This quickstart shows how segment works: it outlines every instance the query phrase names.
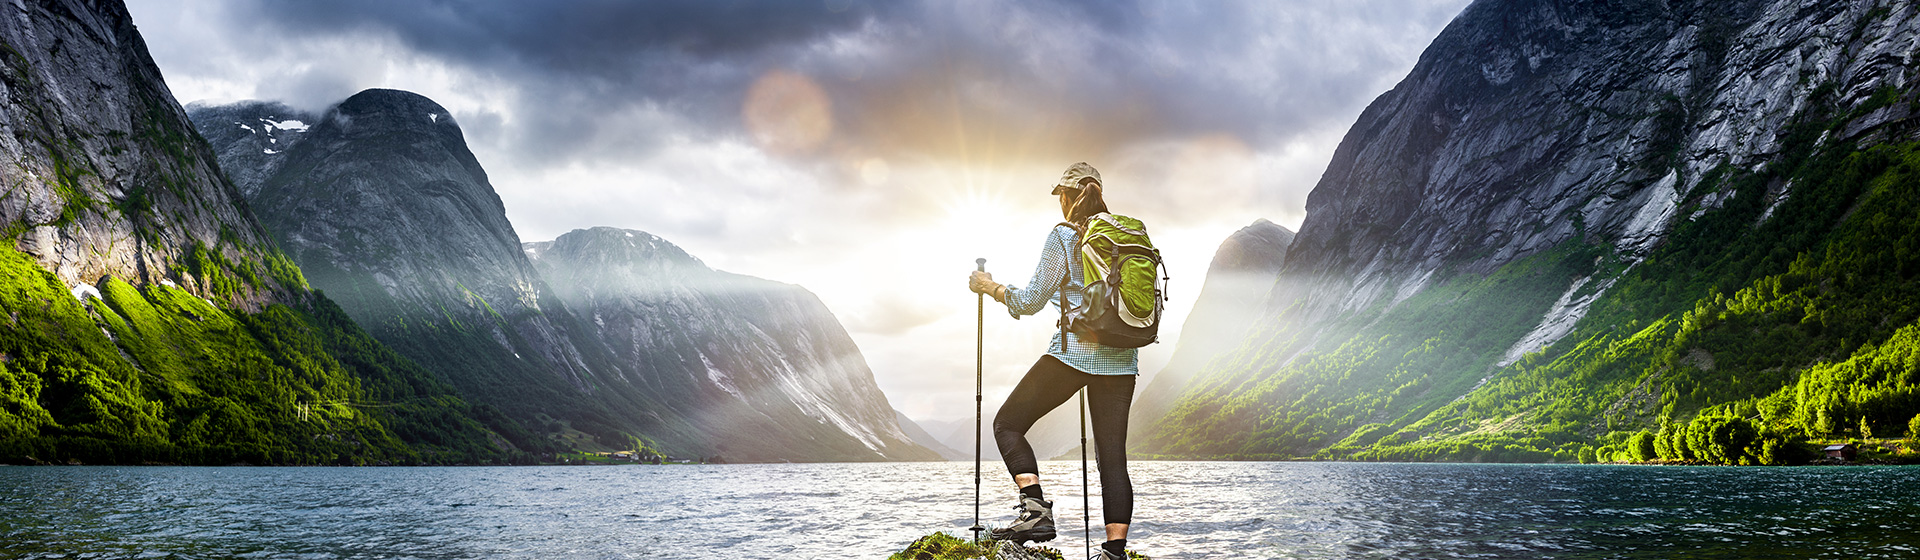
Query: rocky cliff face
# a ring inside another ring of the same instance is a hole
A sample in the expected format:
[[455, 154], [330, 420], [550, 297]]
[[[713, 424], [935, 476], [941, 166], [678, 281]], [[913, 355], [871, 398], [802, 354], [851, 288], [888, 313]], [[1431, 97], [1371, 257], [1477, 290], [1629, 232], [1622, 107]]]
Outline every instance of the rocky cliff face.
[[[200, 296], [253, 308], [291, 298], [303, 285], [269, 265], [280, 257], [237, 193], [221, 175], [212, 156], [164, 84], [125, 8], [117, 3], [88, 7], [56, 2], [6, 6], [0, 38], [10, 49], [0, 67], [6, 95], [0, 118], [0, 151], [10, 164], [0, 173], [8, 187], [0, 197], [0, 220], [15, 248], [29, 255], [69, 286], [93, 284], [108, 276], [144, 285], [170, 279]], [[241, 284], [212, 282], [215, 267], [222, 275], [254, 278]]]
[[627, 381], [642, 386], [713, 441], [722, 457], [752, 460], [828, 460], [867, 457], [900, 460], [938, 459], [903, 433], [857, 347], [822, 303], [801, 287], [713, 270], [667, 241], [644, 232], [601, 227], [570, 232], [553, 241], [524, 245], [557, 297], [582, 318], [596, 326], [598, 335], [633, 374]]
[[1148, 426], [1157, 421], [1187, 389], [1195, 375], [1217, 356], [1238, 346], [1251, 326], [1262, 317], [1265, 296], [1272, 290], [1286, 260], [1287, 252], [1295, 233], [1263, 218], [1231, 235], [1219, 246], [1211, 262], [1202, 287], [1184, 324], [1173, 357], [1139, 392], [1131, 412], [1131, 426]]
[[371, 341], [327, 300], [309, 291], [299, 269], [275, 247], [164, 84], [124, 6], [117, 2], [41, 1], [0, 6], [0, 90], [0, 151], [10, 164], [1, 169], [0, 222], [6, 244], [0, 251], [0, 462], [364, 464], [370, 462], [493, 462], [509, 456], [470, 407], [425, 373]]
[[[1632, 332], [1692, 305], [1701, 292], [1738, 290], [1757, 278], [1786, 271], [1795, 252], [1814, 250], [1846, 220], [1783, 223], [1780, 212], [1799, 204], [1852, 204], [1859, 195], [1795, 190], [1827, 175], [1852, 149], [1911, 138], [1910, 80], [1920, 23], [1911, 4], [1895, 2], [1804, 2], [1787, 0], [1582, 2], [1483, 0], [1472, 4], [1438, 37], [1406, 79], [1373, 102], [1346, 136], [1307, 203], [1308, 214], [1268, 303], [1267, 317], [1233, 360], [1215, 365], [1182, 404], [1145, 447], [1153, 450], [1290, 456], [1361, 448], [1433, 414], [1462, 419], [1458, 406], [1527, 366], [1528, 355], [1550, 360], [1578, 342], [1600, 343], [1602, 330]], [[1469, 426], [1453, 431], [1420, 428], [1399, 434], [1437, 441], [1445, 434], [1501, 433]], [[1672, 380], [1658, 376], [1638, 380], [1644, 393]], [[1589, 437], [1609, 431], [1603, 421], [1574, 430]], [[1596, 392], [1628, 391], [1597, 380], [1590, 379]], [[1666, 413], [1685, 415], [1701, 403], [1682, 404]], [[1665, 421], [1643, 416], [1630, 422], [1650, 426]], [[1796, 216], [1826, 215], [1807, 205]]]
[[[242, 183], [254, 208], [312, 280], [365, 324], [404, 328], [404, 320], [468, 323], [507, 346], [508, 330], [521, 331], [533, 338], [526, 353], [553, 360], [579, 386], [583, 372], [576, 353], [553, 341], [553, 327], [541, 318], [537, 279], [485, 174], [466, 147], [459, 128], [445, 110], [423, 96], [392, 90], [367, 90], [333, 107], [286, 153], [265, 154], [279, 140], [266, 133], [238, 136], [221, 148], [239, 177], [259, 176], [246, 163], [262, 163], [274, 172], [256, 185]], [[277, 155], [283, 158], [258, 162], [243, 157]], [[231, 125], [202, 127], [232, 134]]]
[[[1905, 87], [1914, 25], [1873, 2], [1748, 1], [1738, 2], [1631, 2], [1614, 6], [1581, 2], [1481, 1], [1473, 4], [1433, 43], [1409, 77], [1371, 104], [1342, 143], [1307, 203], [1308, 217], [1290, 254], [1289, 283], [1276, 301], [1301, 305], [1309, 322], [1405, 299], [1454, 271], [1482, 274], [1576, 238], [1609, 244], [1626, 263], [1636, 262], [1658, 245], [1674, 224], [1717, 209], [1726, 194], [1696, 191], [1715, 171], [1756, 168], [1781, 152], [1787, 126], [1824, 87], [1841, 106], [1858, 106], [1883, 88]], [[1889, 111], [1842, 135], [1864, 135], [1895, 115]], [[1529, 345], [1534, 351], [1555, 340], [1547, 336]]]

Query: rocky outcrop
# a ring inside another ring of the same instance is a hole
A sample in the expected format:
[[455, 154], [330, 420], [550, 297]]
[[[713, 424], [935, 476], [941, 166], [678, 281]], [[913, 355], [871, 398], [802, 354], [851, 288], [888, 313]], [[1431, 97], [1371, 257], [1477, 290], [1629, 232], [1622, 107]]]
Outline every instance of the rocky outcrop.
[[[166, 87], [125, 7], [115, 1], [86, 7], [67, 2], [32, 2], [1, 7], [0, 40], [7, 48], [0, 70], [6, 96], [0, 103], [0, 155], [9, 163], [0, 173], [6, 189], [0, 196], [0, 221], [15, 248], [27, 254], [69, 286], [92, 285], [109, 276], [140, 285], [170, 280], [203, 297], [256, 309], [268, 303], [291, 300], [304, 288], [291, 268], [271, 266], [280, 257], [231, 184], [222, 176], [212, 155]], [[243, 282], [214, 281], [225, 277], [239, 277]]]
[[1172, 357], [1139, 391], [1131, 411], [1130, 426], [1149, 426], [1160, 419], [1190, 384], [1194, 376], [1217, 356], [1238, 346], [1245, 337], [1248, 329], [1261, 317], [1265, 296], [1271, 291], [1286, 260], [1287, 252], [1295, 233], [1263, 218], [1229, 236], [1218, 248], [1211, 262], [1202, 287], [1184, 323]]

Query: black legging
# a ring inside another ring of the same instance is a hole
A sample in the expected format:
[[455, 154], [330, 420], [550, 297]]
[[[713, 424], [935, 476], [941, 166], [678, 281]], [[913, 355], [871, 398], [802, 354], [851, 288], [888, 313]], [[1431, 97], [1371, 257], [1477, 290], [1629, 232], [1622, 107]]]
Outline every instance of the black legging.
[[1049, 354], [1038, 360], [1016, 386], [996, 415], [993, 425], [995, 438], [1010, 474], [1039, 474], [1037, 460], [1025, 434], [1039, 418], [1066, 402], [1083, 386], [1088, 389], [1088, 404], [1103, 494], [1103, 514], [1106, 523], [1130, 523], [1133, 501], [1131, 484], [1126, 469], [1125, 448], [1129, 410], [1137, 375], [1093, 375], [1074, 369]]

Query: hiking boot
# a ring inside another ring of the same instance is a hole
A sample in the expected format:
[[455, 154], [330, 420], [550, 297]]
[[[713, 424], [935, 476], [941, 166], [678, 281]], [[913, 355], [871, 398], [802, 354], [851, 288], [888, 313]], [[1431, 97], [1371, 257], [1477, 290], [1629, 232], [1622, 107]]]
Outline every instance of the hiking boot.
[[1013, 542], [1017, 545], [1028, 541], [1043, 542], [1052, 540], [1057, 536], [1052, 514], [1052, 502], [1023, 496], [1021, 505], [1015, 507], [1019, 514], [1018, 518], [1007, 527], [992, 529], [989, 534], [993, 539]]
[[1088, 559], [1091, 560], [1127, 560], [1126, 556], [1119, 556], [1103, 549], [1096, 549], [1096, 553]]

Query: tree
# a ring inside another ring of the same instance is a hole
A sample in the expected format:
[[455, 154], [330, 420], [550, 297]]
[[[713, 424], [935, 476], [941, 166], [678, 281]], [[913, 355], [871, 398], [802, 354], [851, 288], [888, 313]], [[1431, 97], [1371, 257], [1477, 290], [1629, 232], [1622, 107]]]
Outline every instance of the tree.
[[1757, 443], [1756, 462], [1763, 465], [1777, 466], [1795, 463], [1799, 458], [1791, 444], [1783, 439], [1769, 437]]
[[1628, 452], [1634, 462], [1645, 462], [1650, 461], [1658, 457], [1655, 441], [1655, 436], [1651, 431], [1643, 430], [1634, 435], [1628, 442]]

